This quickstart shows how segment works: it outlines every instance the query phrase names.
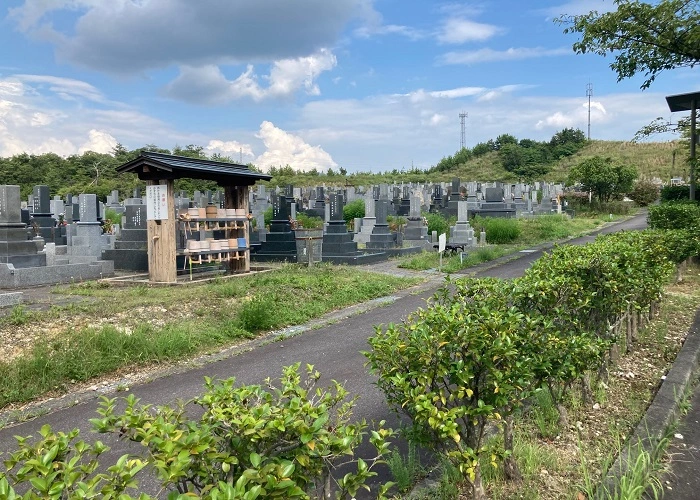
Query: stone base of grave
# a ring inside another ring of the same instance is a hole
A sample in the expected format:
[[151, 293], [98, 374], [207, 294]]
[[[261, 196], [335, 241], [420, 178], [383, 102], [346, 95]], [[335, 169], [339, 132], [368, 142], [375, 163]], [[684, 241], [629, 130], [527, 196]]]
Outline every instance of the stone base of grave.
[[12, 292], [10, 293], [0, 293], [0, 308], [14, 306], [22, 303], [23, 296], [22, 292]]
[[393, 248], [389, 248], [382, 251], [386, 254], [388, 258], [401, 257], [415, 254], [420, 253], [426, 249], [421, 246], [413, 246], [411, 247]]
[[114, 249], [105, 249], [101, 251], [101, 259], [113, 261], [115, 269], [120, 270], [142, 272], [148, 272], [147, 239], [147, 229], [121, 229], [119, 239], [114, 240]]
[[457, 222], [456, 225], [450, 228], [450, 234], [449, 243], [453, 245], [460, 245], [475, 246], [476, 244], [474, 237], [474, 231], [468, 222]]
[[354, 242], [364, 244], [368, 243], [376, 223], [376, 217], [366, 218], [368, 217], [362, 219], [360, 231], [354, 234]]
[[91, 223], [86, 224], [78, 223], [76, 228], [76, 232], [72, 237], [68, 252], [68, 257], [71, 263], [88, 263], [102, 258], [102, 253], [103, 249], [109, 249], [112, 245], [113, 235], [106, 234], [102, 234], [102, 229], [100, 225]]
[[323, 254], [323, 262], [329, 262], [338, 265], [360, 265], [371, 264], [384, 261], [389, 258], [389, 254], [385, 252], [367, 253], [358, 252], [354, 255], [331, 255]]
[[475, 210], [470, 210], [470, 215], [477, 215], [483, 217], [490, 217], [511, 218], [515, 218], [516, 214], [516, 210], [514, 209], [502, 208], [504, 209], [488, 208], [483, 208], [483, 204], [481, 209]]
[[61, 283], [71, 283], [104, 278], [114, 275], [114, 267], [112, 261], [96, 261], [85, 264], [71, 264], [41, 267], [17, 268], [11, 264], [0, 264], [0, 289], [11, 289]]
[[102, 250], [101, 259], [111, 261], [113, 262], [114, 269], [129, 271], [148, 272], [148, 257], [147, 250], [143, 249], [121, 249], [112, 249]]
[[396, 235], [390, 232], [387, 225], [375, 225], [374, 229], [369, 241], [365, 244], [367, 249], [378, 250], [384, 251], [388, 249], [396, 247]]

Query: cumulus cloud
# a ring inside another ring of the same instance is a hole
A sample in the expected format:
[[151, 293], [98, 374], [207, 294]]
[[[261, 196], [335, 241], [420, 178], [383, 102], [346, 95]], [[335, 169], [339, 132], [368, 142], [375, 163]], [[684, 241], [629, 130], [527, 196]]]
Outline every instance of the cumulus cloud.
[[[267, 0], [263, 2], [223, 2], [219, 0], [154, 0], [144, 1], [122, 0], [26, 0], [21, 6], [10, 9], [10, 16], [24, 32], [54, 44], [59, 59], [96, 70], [113, 73], [132, 74], [156, 68], [178, 66], [201, 67], [214, 64], [234, 64], [292, 59], [312, 54], [335, 43], [348, 23], [357, 19], [364, 20], [373, 13], [372, 0]], [[51, 21], [67, 10], [78, 11], [79, 17], [74, 26], [57, 27]]]
[[565, 55], [574, 55], [573, 51], [569, 48], [564, 47], [553, 49], [548, 49], [541, 47], [528, 48], [526, 47], [520, 47], [516, 48], [511, 48], [501, 51], [485, 48], [472, 51], [455, 51], [444, 54], [438, 58], [438, 63], [448, 65], [474, 64], [476, 63], [506, 61], [527, 59]]
[[211, 105], [223, 104], [242, 98], [249, 98], [256, 102], [271, 98], [288, 97], [303, 88], [308, 95], [320, 95], [320, 90], [316, 82], [317, 77], [322, 73], [333, 69], [337, 63], [336, 57], [330, 50], [322, 49], [314, 55], [277, 61], [272, 66], [269, 75], [262, 77], [270, 83], [266, 86], [261, 85], [253, 65], [248, 65], [246, 70], [234, 80], [228, 80], [219, 67], [212, 65], [197, 67], [184, 66], [180, 68], [180, 73], [176, 79], [166, 86], [165, 93], [169, 97], [190, 102]]
[[92, 129], [88, 132], [88, 140], [77, 150], [81, 154], [88, 151], [92, 151], [98, 153], [106, 154], [111, 152], [116, 145], [117, 147], [118, 141], [111, 135], [104, 131]]
[[252, 148], [249, 144], [244, 144], [237, 141], [224, 141], [216, 139], [210, 141], [204, 149], [211, 154], [219, 153], [225, 156], [231, 156], [237, 159], [239, 155], [249, 157], [253, 157], [254, 155]]
[[462, 44], [466, 42], [483, 41], [503, 32], [501, 28], [493, 25], [480, 23], [466, 19], [454, 18], [447, 19], [436, 37], [439, 42], [445, 44]]
[[[572, 100], [570, 109], [563, 111], [559, 110], [541, 119], [535, 125], [535, 129], [540, 130], [550, 129], [557, 130], [574, 127], [583, 128], [587, 125], [588, 113], [588, 102], [581, 102], [577, 107]], [[601, 101], [591, 101], [591, 123], [600, 123], [606, 121], [607, 110]]]
[[254, 161], [255, 165], [263, 169], [268, 169], [272, 166], [276, 167], [290, 165], [294, 170], [305, 171], [316, 169], [322, 171], [338, 166], [329, 154], [319, 146], [311, 146], [300, 137], [289, 133], [277, 127], [269, 121], [264, 121], [261, 125], [257, 137], [261, 139], [267, 150]]

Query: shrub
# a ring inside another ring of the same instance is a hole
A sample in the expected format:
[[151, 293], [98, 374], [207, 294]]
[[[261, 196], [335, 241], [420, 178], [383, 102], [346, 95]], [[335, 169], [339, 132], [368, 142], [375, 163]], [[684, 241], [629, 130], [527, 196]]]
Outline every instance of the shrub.
[[627, 196], [640, 206], [647, 206], [653, 203], [659, 199], [659, 187], [655, 184], [647, 180], [640, 180], [636, 182], [634, 187], [630, 193]]
[[672, 229], [696, 231], [700, 230], [700, 205], [689, 202], [683, 202], [677, 201], [649, 207], [648, 221], [649, 225], [652, 229]]
[[322, 228], [324, 223], [322, 218], [309, 216], [302, 212], [297, 212], [297, 221], [298, 227], [309, 229], [317, 229]]
[[394, 409], [408, 415], [411, 419], [410, 436], [420, 443], [446, 453], [458, 467], [474, 491], [483, 493], [479, 461], [481, 456], [491, 456], [495, 462], [497, 452], [484, 440], [484, 431], [488, 421], [509, 417], [534, 390], [535, 368], [541, 364], [536, 358], [546, 351], [547, 326], [542, 317], [530, 317], [508, 306], [506, 299], [513, 285], [500, 279], [458, 281], [455, 294], [446, 287], [437, 293], [429, 307], [415, 312], [401, 325], [390, 324], [385, 331], [378, 327], [373, 337], [368, 339], [373, 351], [366, 353], [372, 371], [378, 375], [378, 384]]
[[445, 234], [449, 234], [449, 222], [442, 214], [436, 213], [428, 213], [423, 215], [427, 221], [428, 229], [428, 234], [431, 235], [433, 231], [436, 231], [438, 235], [445, 233]]
[[662, 202], [674, 201], [681, 200], [689, 200], [690, 189], [689, 185], [685, 185], [673, 186], [669, 185], [661, 188], [660, 193], [660, 198]]
[[511, 243], [517, 239], [521, 233], [521, 228], [517, 220], [504, 218], [490, 217], [474, 217], [473, 224], [476, 233], [484, 229], [486, 233], [486, 239], [489, 244], [506, 244]]
[[[267, 379], [264, 385], [236, 385], [233, 378], [215, 383], [207, 377], [205, 394], [178, 408], [161, 407], [155, 412], [148, 406], [140, 406], [133, 396], [126, 398], [126, 407], [121, 414], [115, 413], [116, 400], [104, 398], [99, 412], [102, 417], [90, 420], [97, 431], [117, 433], [124, 438], [141, 443], [147, 450], [148, 463], [153, 466], [165, 490], [175, 488], [181, 493], [199, 493], [204, 498], [326, 498], [335, 489], [337, 498], [352, 498], [368, 479], [377, 474], [371, 470], [387, 454], [389, 443], [385, 440], [394, 433], [380, 427], [372, 432], [369, 440], [376, 449], [376, 458], [367, 462], [350, 458], [361, 443], [368, 427], [364, 420], [350, 423], [354, 400], [348, 400], [348, 392], [336, 381], [325, 389], [316, 386], [321, 374], [307, 364], [303, 381], [297, 364], [285, 368], [277, 386]], [[332, 485], [332, 473], [341, 460], [356, 466], [356, 471], [350, 471]], [[198, 406], [204, 410], [199, 418], [192, 419], [188, 406]], [[382, 497], [391, 484], [379, 486], [378, 496]]]
[[261, 295], [259, 294], [252, 297], [250, 300], [243, 303], [238, 311], [237, 318], [240, 327], [252, 333], [268, 330], [277, 325], [276, 305], [276, 301], [274, 297], [270, 295]]
[[348, 224], [356, 218], [361, 218], [365, 217], [365, 204], [363, 199], [356, 199], [343, 207], [343, 218]]
[[[127, 490], [138, 490], [137, 474], [146, 466], [153, 470], [169, 498], [198, 498], [209, 500], [228, 498], [330, 498], [333, 493], [340, 499], [354, 497], [360, 488], [371, 489], [365, 482], [376, 474], [372, 469], [386, 457], [392, 430], [382, 429], [383, 421], [368, 439], [376, 450], [375, 458], [367, 461], [351, 458], [369, 428], [364, 421], [349, 423], [355, 400], [348, 400], [348, 392], [337, 381], [324, 389], [316, 386], [321, 375], [309, 364], [303, 381], [299, 371], [299, 363], [285, 368], [277, 387], [268, 378], [263, 385], [236, 386], [234, 378], [215, 383], [206, 378], [206, 393], [176, 408], [141, 406], [133, 395], [125, 399], [126, 405], [122, 413], [115, 413], [116, 399], [103, 398], [97, 418], [90, 420], [98, 432], [110, 432], [143, 445], [145, 458], [122, 456], [112, 467], [97, 460], [109, 448], [98, 441], [92, 445], [76, 440], [79, 430], [56, 434], [46, 425], [40, 431], [41, 438], [32, 445], [31, 438], [17, 437], [19, 449], [4, 460], [5, 470], [0, 473], [0, 499], [36, 498], [115, 498], [130, 500]], [[355, 469], [334, 480], [330, 472], [341, 466], [355, 465]], [[391, 482], [377, 487], [376, 496], [384, 499]], [[21, 496], [14, 491], [15, 485], [26, 495]], [[139, 500], [151, 500], [147, 494], [141, 494]]]

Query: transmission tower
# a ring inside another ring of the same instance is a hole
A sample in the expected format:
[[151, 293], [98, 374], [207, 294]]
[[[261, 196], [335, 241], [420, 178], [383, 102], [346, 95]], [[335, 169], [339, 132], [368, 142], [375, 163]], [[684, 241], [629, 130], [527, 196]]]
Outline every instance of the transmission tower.
[[459, 113], [461, 128], [461, 133], [460, 150], [466, 148], [466, 118], [468, 117], [468, 113], [464, 112]]
[[588, 82], [586, 89], [586, 95], [588, 98], [588, 139], [590, 142], [591, 136], [591, 97], [593, 93], [593, 88], [592, 83]]

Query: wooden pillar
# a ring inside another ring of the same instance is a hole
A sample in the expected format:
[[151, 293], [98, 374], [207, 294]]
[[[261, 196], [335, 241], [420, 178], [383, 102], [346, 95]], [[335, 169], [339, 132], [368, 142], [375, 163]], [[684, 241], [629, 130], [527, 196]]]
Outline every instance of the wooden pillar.
[[175, 283], [177, 279], [176, 250], [176, 225], [174, 205], [174, 183], [172, 179], [158, 181], [148, 180], [147, 186], [159, 184], [167, 186], [167, 219], [147, 220], [149, 282], [168, 283]]
[[689, 190], [689, 198], [692, 202], [696, 200], [696, 156], [697, 134], [696, 118], [697, 104], [697, 100], [692, 98], [691, 109], [691, 131], [690, 150], [689, 181], [690, 185]]
[[[225, 200], [225, 208], [244, 209], [247, 215], [249, 211], [249, 186], [227, 186], [224, 188]], [[229, 260], [229, 272], [234, 273], [250, 272], [250, 252], [249, 250], [244, 253], [244, 258], [236, 260]], [[240, 231], [238, 237], [244, 237], [250, 246], [249, 223], [245, 222], [243, 231]]]

